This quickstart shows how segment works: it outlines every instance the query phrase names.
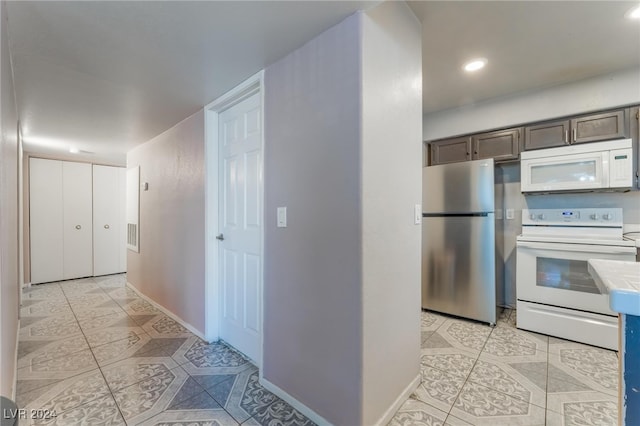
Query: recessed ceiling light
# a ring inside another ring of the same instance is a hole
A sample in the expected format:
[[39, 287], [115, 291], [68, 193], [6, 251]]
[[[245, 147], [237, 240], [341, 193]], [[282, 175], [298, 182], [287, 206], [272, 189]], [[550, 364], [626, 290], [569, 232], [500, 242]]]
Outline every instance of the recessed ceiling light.
[[469, 62], [464, 65], [464, 70], [468, 72], [473, 72], [482, 69], [487, 63], [487, 59], [483, 58], [478, 58]]
[[626, 18], [631, 19], [640, 19], [640, 5], [636, 5], [636, 6], [630, 9], [625, 15]]
[[70, 149], [69, 147], [69, 152], [72, 153], [79, 153], [79, 149], [75, 147], [71, 147]]

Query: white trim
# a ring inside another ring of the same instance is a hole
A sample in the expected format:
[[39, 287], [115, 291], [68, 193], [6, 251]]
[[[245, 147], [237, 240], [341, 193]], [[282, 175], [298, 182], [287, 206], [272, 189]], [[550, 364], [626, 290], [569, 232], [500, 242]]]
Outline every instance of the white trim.
[[265, 379], [262, 375], [262, 370], [260, 370], [259, 382], [262, 386], [290, 404], [294, 408], [300, 412], [319, 426], [331, 425], [331, 423], [289, 394], [276, 385]]
[[191, 332], [200, 338], [210, 343], [205, 337], [203, 333], [201, 332], [195, 327], [182, 319], [173, 313], [163, 306], [159, 304], [144, 294], [127, 281], [126, 285], [132, 290], [138, 294], [143, 299], [148, 302], [168, 316], [186, 328]]
[[412, 393], [416, 390], [419, 385], [421, 381], [421, 377], [419, 373], [414, 380], [413, 379], [405, 389], [398, 397], [394, 402], [385, 412], [382, 416], [375, 424], [376, 426], [378, 425], [383, 426], [388, 424], [397, 412], [401, 407], [408, 399]]
[[19, 317], [17, 326], [15, 343], [14, 364], [14, 368], [12, 385], [11, 394], [11, 400], [15, 402], [16, 400], [17, 385], [18, 371], [18, 353], [19, 337], [19, 333], [21, 328], [20, 323], [21, 321]]
[[[264, 219], [264, 70], [262, 70], [204, 107], [205, 121], [205, 286], [205, 340], [214, 341], [220, 339], [220, 305], [218, 274], [219, 269], [218, 260], [218, 245], [214, 237], [218, 232], [218, 208], [219, 204], [218, 183], [218, 118], [220, 112], [256, 93], [260, 93], [261, 100], [260, 104], [262, 121], [261, 143], [262, 173], [261, 206], [260, 214]], [[263, 288], [264, 284], [264, 221], [263, 221], [260, 238], [261, 272], [260, 293], [261, 329], [264, 330]], [[260, 351], [259, 360], [254, 360], [261, 368], [263, 357], [263, 330], [260, 336]]]

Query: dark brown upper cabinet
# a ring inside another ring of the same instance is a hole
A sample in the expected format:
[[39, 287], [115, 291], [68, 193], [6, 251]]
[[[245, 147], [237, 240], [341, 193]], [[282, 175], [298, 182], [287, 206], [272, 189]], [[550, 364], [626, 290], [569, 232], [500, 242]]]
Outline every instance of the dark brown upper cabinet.
[[619, 110], [598, 114], [584, 116], [572, 119], [571, 122], [572, 133], [571, 138], [571, 143], [584, 143], [616, 139], [622, 139], [628, 136], [628, 109], [624, 110]]
[[520, 139], [522, 132], [522, 128], [512, 129], [485, 133], [472, 136], [472, 145], [473, 149], [472, 158], [477, 159], [493, 158], [497, 162], [515, 160], [519, 159], [520, 147]]
[[621, 109], [602, 113], [579, 116], [574, 118], [543, 123], [525, 127], [524, 150], [530, 150], [568, 145], [573, 144], [603, 141], [628, 137], [629, 133], [629, 109]]
[[531, 150], [569, 145], [570, 129], [570, 120], [558, 120], [525, 127], [524, 144], [524, 150]]
[[471, 159], [471, 137], [461, 137], [459, 138], [446, 139], [432, 142], [430, 142], [431, 158], [431, 165], [435, 165], [442, 164], [466, 161]]

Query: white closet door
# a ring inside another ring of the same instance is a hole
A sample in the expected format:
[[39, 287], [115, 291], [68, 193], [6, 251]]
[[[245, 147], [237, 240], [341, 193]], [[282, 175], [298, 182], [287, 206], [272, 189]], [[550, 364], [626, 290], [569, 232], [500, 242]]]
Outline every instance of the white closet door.
[[120, 214], [119, 197], [120, 193], [119, 178], [119, 168], [114, 167], [93, 165], [93, 209], [94, 231], [94, 275], [101, 275], [110, 274], [121, 272], [120, 265], [120, 222], [119, 218]]
[[30, 256], [31, 284], [62, 280], [63, 276], [63, 192], [62, 161], [31, 158], [29, 162], [29, 184], [30, 204], [29, 208], [30, 222]]
[[62, 169], [63, 181], [63, 242], [63, 277], [66, 279], [93, 276], [92, 235], [92, 164], [70, 162], [64, 161]]
[[118, 168], [118, 204], [119, 208], [118, 213], [118, 218], [119, 228], [118, 232], [119, 238], [118, 242], [119, 256], [119, 263], [118, 272], [125, 272], [127, 269], [127, 248], [126, 213], [126, 185], [127, 173], [126, 168]]

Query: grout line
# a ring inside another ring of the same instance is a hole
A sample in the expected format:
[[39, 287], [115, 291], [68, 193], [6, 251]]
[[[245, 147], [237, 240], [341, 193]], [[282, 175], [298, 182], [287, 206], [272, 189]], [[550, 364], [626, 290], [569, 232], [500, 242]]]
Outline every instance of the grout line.
[[491, 330], [484, 343], [481, 350], [479, 351], [478, 356], [474, 362], [474, 363], [469, 372], [463, 384], [457, 394], [452, 405], [447, 413], [448, 416], [451, 415], [451, 411], [452, 411], [455, 405], [455, 402], [458, 400], [461, 393], [468, 381], [479, 359], [483, 352], [487, 342], [493, 332], [495, 328], [494, 326]]
[[[95, 371], [96, 370], [100, 371], [102, 376], [102, 372], [99, 367], [93, 353], [89, 347], [89, 350], [96, 364], [96, 368], [91, 370], [72, 375], [63, 379], [58, 380], [58, 382], [50, 384], [53, 386], [63, 381], [68, 380], [83, 374], [87, 374]], [[64, 413], [64, 412], [72, 410], [94, 401], [100, 398], [93, 398], [78, 405], [76, 407], [61, 411], [60, 414]], [[78, 320], [73, 311], [72, 312], [77, 324], [81, 331], [83, 337], [87, 346], [89, 346], [85, 335], [80, 327]], [[69, 304], [68, 298], [61, 285], [57, 284], [60, 286], [63, 293], [65, 297], [65, 301]], [[101, 398], [108, 396], [108, 394], [104, 394]], [[39, 387], [32, 390], [40, 389], [43, 387]], [[107, 389], [110, 393], [110, 391], [107, 385]], [[81, 351], [77, 351], [76, 354]]]
[[546, 365], [547, 369], [546, 373], [545, 392], [545, 426], [546, 426], [547, 422], [548, 404], [548, 399], [549, 391], [548, 393], [549, 387], [549, 362], [550, 362], [549, 358], [550, 356], [548, 351], [547, 354], [547, 361]]
[[[89, 345], [88, 340], [84, 331], [80, 325], [80, 323], [76, 315], [75, 317], [75, 311], [73, 314], [77, 321], [83, 335], [88, 346], [95, 363], [103, 379], [105, 385], [110, 395], [113, 400], [116, 407], [121, 416], [122, 420], [126, 422], [125, 418], [116, 400], [115, 401], [115, 396], [112, 391], [101, 368], [93, 351], [93, 348]], [[65, 295], [66, 298], [66, 292]]]
[[[210, 391], [210, 389], [214, 389], [215, 387], [220, 385], [229, 381], [235, 381], [237, 377], [240, 373], [237, 373], [232, 375], [234, 377], [230, 377], [220, 382], [209, 388], [209, 389], [205, 388], [205, 392], [217, 403], [220, 405], [220, 406], [229, 416], [234, 421], [239, 425], [243, 424], [254, 417], [250, 415], [247, 419], [241, 422], [236, 419], [231, 412], [229, 412], [225, 405], [214, 396]], [[226, 403], [233, 393], [233, 386], [227, 397]]]
[[[123, 421], [127, 423], [123, 413], [122, 412], [119, 405], [116, 400], [113, 392], [107, 381], [103, 371], [98, 362], [93, 351], [93, 350], [89, 344], [83, 329], [82, 328], [78, 319], [73, 311], [74, 316], [76, 319], [87, 344], [88, 345], [95, 362], [98, 369], [108, 390], [109, 394], [113, 400], [118, 411]], [[65, 292], [65, 297], [67, 297], [66, 294]], [[64, 289], [63, 292], [64, 294]], [[68, 297], [67, 300], [68, 302]]]

